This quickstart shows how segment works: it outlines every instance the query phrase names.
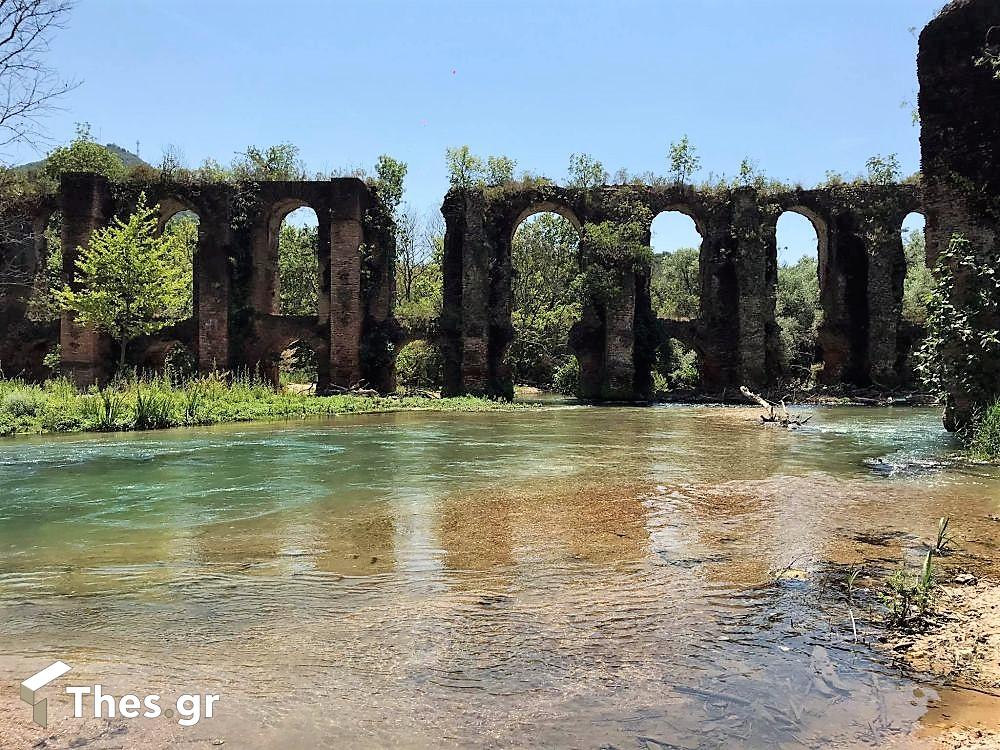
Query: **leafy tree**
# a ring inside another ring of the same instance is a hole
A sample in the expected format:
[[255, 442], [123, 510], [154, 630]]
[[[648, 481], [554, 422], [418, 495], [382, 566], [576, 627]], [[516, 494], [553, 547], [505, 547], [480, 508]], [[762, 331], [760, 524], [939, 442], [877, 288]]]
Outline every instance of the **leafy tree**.
[[404, 188], [404, 180], [408, 170], [407, 163], [399, 161], [388, 155], [384, 154], [379, 156], [376, 166], [375, 188], [390, 209], [395, 212], [402, 200]]
[[281, 227], [278, 244], [279, 298], [281, 312], [285, 315], [317, 315], [319, 292], [319, 271], [317, 258], [318, 238], [318, 228], [314, 226], [295, 226], [286, 222]]
[[176, 307], [170, 312], [170, 317], [179, 320], [187, 319], [193, 317], [193, 283], [186, 282], [193, 279], [193, 266], [195, 253], [197, 249], [199, 233], [199, 221], [197, 215], [188, 211], [183, 211], [172, 217], [164, 227], [164, 236], [169, 239], [171, 252], [167, 260], [185, 282], [180, 292]]
[[453, 188], [468, 189], [483, 181], [485, 168], [482, 160], [471, 153], [467, 144], [460, 147], [447, 148], [446, 153], [446, 162], [450, 183]]
[[884, 185], [893, 184], [899, 181], [901, 176], [901, 170], [897, 154], [891, 154], [886, 156], [877, 155], [873, 156], [866, 161], [867, 176], [868, 181], [874, 184], [879, 184]]
[[485, 179], [487, 184], [491, 186], [497, 186], [514, 181], [514, 172], [517, 162], [513, 159], [509, 157], [501, 155], [502, 156], [490, 156], [487, 158]]
[[512, 265], [514, 269], [512, 322], [515, 332], [507, 357], [516, 382], [533, 384], [545, 388], [553, 387], [557, 372], [565, 368], [573, 357], [568, 345], [570, 327], [580, 318], [581, 304], [573, 285], [580, 268], [580, 236], [577, 230], [567, 219], [552, 213], [541, 213], [527, 219], [518, 228], [512, 242]]
[[262, 149], [255, 146], [250, 146], [235, 158], [231, 170], [233, 177], [238, 180], [255, 181], [265, 181], [302, 180], [306, 178], [306, 172], [304, 164], [299, 157], [299, 150], [297, 146], [287, 142]]
[[818, 328], [822, 318], [820, 303], [817, 260], [813, 257], [805, 256], [792, 265], [782, 264], [778, 271], [777, 297], [775, 314], [780, 331], [784, 370], [795, 375], [802, 380], [808, 380], [816, 355], [816, 343]]
[[689, 141], [686, 133], [679, 142], [671, 143], [669, 150], [669, 172], [675, 183], [684, 183], [689, 181], [692, 176], [700, 167], [701, 161], [694, 147]]
[[572, 154], [570, 157], [568, 187], [593, 188], [607, 184], [609, 176], [602, 163], [587, 154]]
[[93, 233], [87, 247], [78, 249], [75, 278], [76, 290], [67, 286], [58, 293], [58, 300], [84, 324], [92, 326], [115, 337], [120, 346], [119, 366], [124, 365], [128, 343], [138, 335], [151, 333], [176, 320], [184, 299], [184, 286], [188, 282], [176, 264], [178, 236], [158, 234], [158, 208], [148, 205], [143, 193], [133, 214], [126, 221], [116, 218], [112, 224]]
[[922, 326], [926, 321], [928, 310], [928, 303], [934, 287], [933, 276], [926, 263], [925, 234], [919, 230], [909, 232], [904, 242], [904, 249], [906, 264], [906, 274], [904, 282], [903, 311], [903, 319]]
[[113, 181], [120, 181], [126, 177], [126, 167], [120, 158], [94, 140], [88, 123], [78, 123], [76, 130], [76, 137], [69, 145], [57, 147], [49, 153], [45, 160], [44, 174], [51, 179], [58, 180], [63, 173], [74, 172], [89, 172], [103, 175]]
[[658, 317], [677, 320], [690, 320], [698, 317], [700, 305], [700, 251], [694, 248], [682, 248], [672, 252], [666, 252], [654, 256], [651, 279], [651, 295], [653, 307]]
[[763, 187], [766, 183], [766, 177], [753, 160], [747, 157], [741, 161], [737, 176], [734, 181], [735, 187], [755, 187], [759, 189]]

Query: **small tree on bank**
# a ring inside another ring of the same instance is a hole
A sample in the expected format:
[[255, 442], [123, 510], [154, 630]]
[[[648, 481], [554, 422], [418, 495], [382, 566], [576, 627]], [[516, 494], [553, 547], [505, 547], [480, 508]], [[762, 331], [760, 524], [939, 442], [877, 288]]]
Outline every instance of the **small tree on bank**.
[[57, 294], [62, 307], [74, 314], [78, 321], [112, 335], [120, 344], [119, 368], [125, 364], [127, 345], [137, 336], [152, 333], [177, 319], [185, 301], [186, 282], [184, 270], [176, 261], [178, 236], [158, 234], [158, 207], [148, 205], [143, 193], [133, 214], [125, 221], [116, 218], [112, 225], [94, 232], [87, 247], [78, 249], [75, 278], [76, 290], [67, 286]]

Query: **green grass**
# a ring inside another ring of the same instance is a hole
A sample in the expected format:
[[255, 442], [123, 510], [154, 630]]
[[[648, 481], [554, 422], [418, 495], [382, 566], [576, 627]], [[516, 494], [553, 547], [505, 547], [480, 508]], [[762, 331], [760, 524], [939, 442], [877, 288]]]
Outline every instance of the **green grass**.
[[121, 379], [102, 389], [94, 387], [82, 392], [66, 379], [56, 379], [37, 385], [18, 380], [0, 380], [0, 435], [93, 431], [144, 430], [183, 426], [300, 418], [313, 416], [419, 410], [477, 412], [520, 410], [533, 405], [469, 397], [434, 399], [411, 397], [341, 395], [324, 397], [277, 391], [259, 379], [248, 377], [226, 378], [216, 373], [181, 383], [174, 383], [167, 377]]
[[986, 409], [977, 420], [973, 428], [968, 448], [969, 455], [974, 459], [984, 461], [1000, 462], [1000, 399]]

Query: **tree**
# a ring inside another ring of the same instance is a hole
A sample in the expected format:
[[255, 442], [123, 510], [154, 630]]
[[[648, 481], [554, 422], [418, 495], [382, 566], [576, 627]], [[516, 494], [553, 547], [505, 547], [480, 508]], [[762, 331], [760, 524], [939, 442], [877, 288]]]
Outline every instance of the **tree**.
[[396, 274], [396, 289], [397, 295], [395, 316], [406, 327], [416, 330], [429, 330], [440, 314], [443, 300], [443, 282], [442, 269], [444, 228], [441, 216], [437, 211], [423, 220], [414, 210], [406, 210], [398, 222]]
[[484, 165], [481, 159], [473, 155], [467, 145], [459, 147], [447, 148], [446, 153], [446, 163], [451, 187], [462, 189], [468, 189], [483, 181], [484, 177]]
[[570, 158], [568, 186], [580, 188], [594, 188], [607, 184], [609, 176], [602, 163], [587, 154], [571, 154]]
[[303, 180], [307, 177], [304, 163], [300, 160], [298, 147], [288, 142], [261, 149], [255, 146], [250, 146], [235, 158], [232, 167], [232, 174], [235, 179], [247, 181], [264, 181]]
[[700, 251], [695, 248], [681, 248], [672, 252], [667, 252], [654, 256], [651, 279], [651, 299], [654, 310], [658, 317], [677, 320], [690, 320], [698, 317], [700, 306]]
[[404, 180], [408, 170], [407, 163], [399, 161], [388, 155], [384, 154], [378, 157], [376, 168], [375, 188], [388, 208], [395, 213], [402, 200], [404, 189]]
[[926, 263], [926, 253], [924, 233], [918, 229], [908, 233], [904, 241], [904, 250], [906, 265], [906, 274], [904, 282], [903, 309], [902, 315], [905, 320], [920, 325], [926, 322], [929, 300], [934, 288], [933, 276]]
[[564, 217], [551, 213], [541, 213], [524, 220], [517, 229], [512, 242], [511, 259], [514, 272], [512, 322], [515, 334], [506, 357], [516, 383], [531, 383], [542, 388], [553, 388], [556, 374], [574, 359], [568, 344], [570, 328], [580, 318], [582, 307], [573, 284], [580, 271], [580, 234], [574, 225]]
[[119, 181], [125, 178], [127, 171], [125, 165], [119, 157], [93, 140], [89, 123], [78, 123], [76, 127], [76, 136], [68, 145], [57, 147], [49, 153], [45, 160], [44, 171], [47, 177], [57, 181], [62, 174], [72, 172], [89, 172], [102, 175], [112, 181]]
[[178, 235], [158, 234], [158, 207], [148, 205], [143, 193], [134, 213], [125, 221], [117, 217], [110, 226], [94, 231], [86, 248], [78, 248], [74, 288], [67, 286], [57, 293], [61, 304], [76, 316], [78, 321], [112, 335], [120, 345], [119, 367], [124, 366], [128, 343], [137, 336], [154, 332], [176, 320], [184, 301], [187, 280], [176, 262]]
[[684, 183], [689, 181], [692, 176], [700, 167], [701, 161], [697, 155], [696, 150], [690, 143], [686, 133], [679, 141], [670, 145], [669, 154], [669, 172], [675, 183]]
[[800, 380], [808, 380], [816, 355], [816, 344], [818, 328], [822, 318], [818, 276], [818, 263], [815, 257], [801, 257], [794, 265], [782, 264], [778, 270], [777, 296], [775, 314], [779, 328], [782, 345], [783, 364], [786, 372], [795, 373]]
[[898, 158], [896, 154], [891, 154], [884, 157], [880, 155], [873, 156], [866, 161], [867, 177], [868, 181], [874, 184], [886, 185], [898, 182], [901, 176], [901, 172]]
[[486, 183], [491, 186], [497, 186], [514, 181], [514, 172], [517, 162], [513, 159], [509, 157], [501, 155], [502, 156], [488, 156], [486, 164]]
[[279, 297], [281, 313], [285, 315], [316, 315], [318, 310], [319, 288], [319, 270], [317, 258], [318, 238], [318, 228], [314, 226], [296, 226], [285, 222], [280, 229], [278, 244], [278, 257], [280, 286]]
[[73, 3], [63, 0], [3, 0], [0, 4], [0, 131], [0, 145], [4, 146], [19, 142], [37, 143], [40, 137], [39, 121], [52, 107], [58, 98], [73, 88], [76, 84], [60, 80], [53, 69], [44, 62], [53, 31], [59, 29], [68, 16]]

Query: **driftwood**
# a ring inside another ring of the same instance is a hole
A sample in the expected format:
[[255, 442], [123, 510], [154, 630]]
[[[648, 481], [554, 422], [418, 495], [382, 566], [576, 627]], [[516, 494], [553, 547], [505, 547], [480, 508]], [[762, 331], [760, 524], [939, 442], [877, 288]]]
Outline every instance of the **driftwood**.
[[349, 388], [335, 385], [331, 385], [326, 389], [322, 395], [348, 395], [368, 397], [373, 397], [381, 395], [377, 391], [366, 387], [364, 382], [353, 385]]
[[745, 386], [741, 386], [740, 391], [745, 398], [760, 405], [768, 413], [760, 415], [761, 424], [777, 424], [788, 429], [792, 429], [804, 425], [811, 419], [811, 415], [804, 419], [800, 416], [790, 414], [783, 400], [778, 403], [772, 402], [753, 392]]

